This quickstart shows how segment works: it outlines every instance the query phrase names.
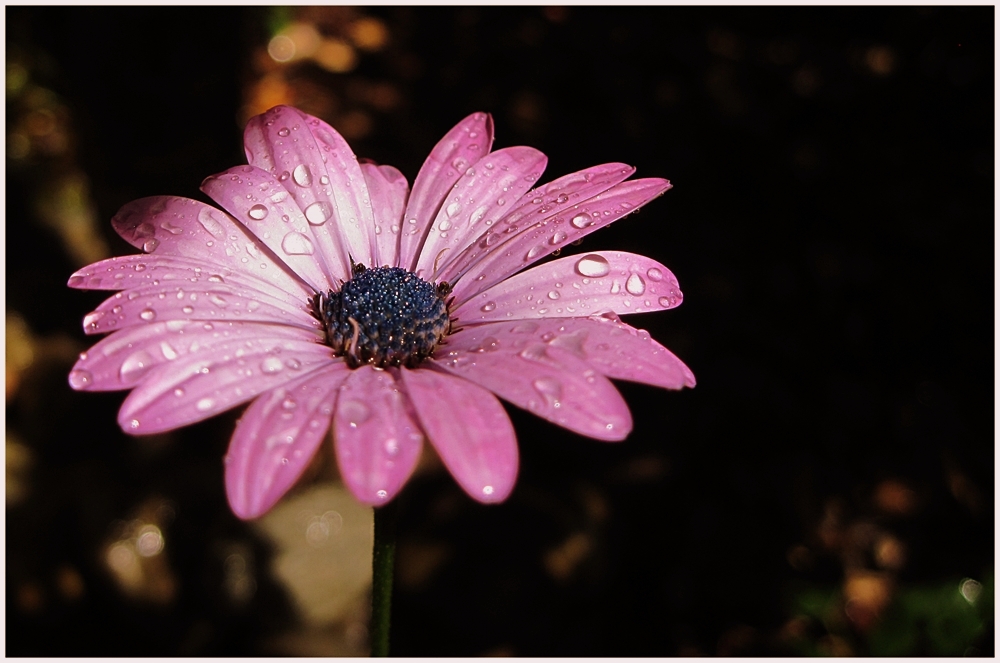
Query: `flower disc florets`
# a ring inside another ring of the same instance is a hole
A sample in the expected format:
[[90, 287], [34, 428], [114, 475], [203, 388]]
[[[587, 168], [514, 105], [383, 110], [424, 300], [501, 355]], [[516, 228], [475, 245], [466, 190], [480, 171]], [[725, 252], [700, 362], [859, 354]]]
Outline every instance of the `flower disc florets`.
[[344, 356], [349, 365], [355, 367], [368, 363], [381, 367], [405, 365], [412, 367], [430, 355], [449, 330], [450, 322], [446, 297], [450, 288], [443, 283], [436, 286], [401, 268], [395, 267], [382, 267], [367, 269], [362, 265], [355, 265], [353, 278], [344, 283], [339, 292], [330, 291], [320, 306], [328, 342], [336, 354]]

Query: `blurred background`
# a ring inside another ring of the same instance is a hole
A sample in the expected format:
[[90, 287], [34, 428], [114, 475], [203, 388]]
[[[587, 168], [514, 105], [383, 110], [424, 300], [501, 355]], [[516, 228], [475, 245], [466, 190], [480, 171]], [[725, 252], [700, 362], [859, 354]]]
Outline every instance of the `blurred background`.
[[221, 461], [239, 411], [163, 436], [129, 438], [114, 423], [124, 393], [73, 393], [66, 376], [78, 353], [90, 345], [80, 322], [106, 295], [67, 289], [67, 276], [90, 261], [135, 251], [112, 232], [109, 219], [127, 201], [161, 193], [199, 198], [202, 178], [244, 162], [241, 137], [246, 118], [283, 102], [330, 121], [362, 156], [399, 167], [411, 181], [432, 146], [457, 121], [477, 109], [493, 113], [498, 147], [528, 143], [550, 155], [547, 180], [605, 161], [630, 162], [642, 177], [667, 177], [676, 187], [636, 215], [589, 237], [578, 250], [619, 249], [647, 254], [673, 269], [687, 297], [678, 310], [629, 318], [681, 357], [698, 376], [698, 388], [678, 393], [621, 383], [636, 429], [622, 445], [585, 440], [510, 407], [523, 457], [518, 485], [506, 504], [487, 508], [467, 498], [430, 453], [401, 496], [392, 646], [396, 655], [994, 655], [994, 8], [515, 7], [509, 8], [6, 8], [6, 654], [19, 656], [362, 655], [368, 652], [371, 515], [342, 491], [330, 455], [319, 458], [296, 490], [270, 515], [250, 524], [236, 519], [225, 504]]

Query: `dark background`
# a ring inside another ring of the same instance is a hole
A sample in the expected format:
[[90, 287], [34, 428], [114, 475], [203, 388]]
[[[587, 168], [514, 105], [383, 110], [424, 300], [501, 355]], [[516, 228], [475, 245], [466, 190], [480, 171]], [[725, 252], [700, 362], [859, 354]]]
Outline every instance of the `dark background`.
[[[392, 649], [396, 655], [526, 655], [993, 654], [994, 529], [993, 358], [994, 8], [857, 8], [365, 8], [388, 28], [389, 44], [341, 75], [301, 64], [299, 77], [340, 94], [340, 111], [353, 104], [370, 122], [351, 142], [357, 154], [399, 167], [411, 182], [430, 148], [457, 120], [478, 109], [493, 113], [498, 147], [528, 143], [549, 155], [548, 179], [609, 160], [631, 163], [640, 177], [667, 177], [676, 187], [637, 214], [587, 239], [581, 250], [614, 248], [647, 254], [672, 268], [686, 296], [680, 309], [626, 319], [675, 351], [697, 374], [698, 387], [678, 393], [621, 383], [636, 422], [631, 437], [618, 446], [580, 438], [509, 407], [523, 456], [517, 489], [501, 507], [478, 506], [440, 471], [415, 478], [400, 496], [400, 557], [437, 549], [434, 572], [396, 587]], [[27, 497], [6, 509], [8, 655], [247, 655], [277, 653], [266, 644], [298, 619], [281, 587], [266, 575], [268, 546], [226, 508], [220, 462], [237, 413], [176, 432], [154, 449], [119, 432], [114, 419], [123, 394], [72, 393], [65, 377], [76, 353], [88, 345], [79, 322], [104, 296], [64, 287], [76, 265], [54, 232], [37, 221], [36, 202], [53, 161], [7, 158], [7, 312], [17, 311], [39, 339], [69, 339], [69, 357], [35, 367], [12, 398], [8, 376], [7, 425], [31, 452]], [[115, 255], [133, 252], [106, 223], [120, 206], [143, 195], [172, 194], [205, 199], [196, 188], [205, 176], [243, 162], [241, 112], [254, 77], [252, 57], [291, 10], [166, 8], [142, 9], [7, 7], [7, 48], [65, 108], [76, 164], [87, 176], [102, 235]], [[98, 563], [109, 526], [153, 492], [164, 496], [175, 516], [164, 530], [179, 588], [172, 602], [153, 606], [123, 597]], [[237, 541], [257, 552], [257, 593], [247, 607], [234, 608], [222, 598], [219, 541]], [[399, 97], [393, 105], [365, 106], [352, 84], [388, 83]], [[963, 578], [979, 580], [987, 591], [975, 606], [951, 604]], [[890, 600], [870, 600], [847, 580], [863, 572]], [[60, 594], [59, 573], [71, 568], [86, 591]], [[8, 69], [8, 133], [28, 103], [11, 95]]]

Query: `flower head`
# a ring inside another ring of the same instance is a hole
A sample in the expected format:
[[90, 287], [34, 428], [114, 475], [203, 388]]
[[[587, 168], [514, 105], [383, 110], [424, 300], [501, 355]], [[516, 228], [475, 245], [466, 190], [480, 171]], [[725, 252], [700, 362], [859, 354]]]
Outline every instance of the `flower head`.
[[130, 202], [111, 220], [117, 233], [145, 253], [114, 258], [84, 267], [69, 278], [70, 287], [118, 291], [84, 319], [86, 334], [111, 333], [80, 357], [68, 379], [77, 390], [131, 390], [120, 410], [119, 423], [126, 432], [140, 436], [175, 429], [250, 402], [235, 430], [225, 461], [226, 492], [235, 514], [246, 519], [264, 514], [294, 485], [330, 429], [343, 480], [360, 501], [377, 506], [393, 498], [414, 470], [426, 437], [462, 488], [480, 502], [502, 502], [514, 485], [519, 460], [513, 427], [497, 397], [580, 434], [605, 441], [622, 440], [632, 428], [629, 409], [609, 379], [632, 380], [670, 389], [694, 386], [694, 376], [682, 362], [646, 334], [618, 320], [618, 315], [675, 308], [682, 300], [676, 280], [666, 267], [647, 257], [613, 250], [566, 256], [526, 270], [531, 264], [632, 212], [670, 188], [666, 179], [626, 180], [635, 170], [619, 162], [595, 166], [535, 188], [547, 158], [529, 146], [492, 150], [491, 116], [479, 112], [461, 121], [433, 149], [410, 188], [398, 169], [360, 161], [331, 126], [292, 107], [277, 107], [250, 120], [244, 136], [248, 164], [207, 178], [201, 188], [226, 211], [190, 199], [160, 196]]

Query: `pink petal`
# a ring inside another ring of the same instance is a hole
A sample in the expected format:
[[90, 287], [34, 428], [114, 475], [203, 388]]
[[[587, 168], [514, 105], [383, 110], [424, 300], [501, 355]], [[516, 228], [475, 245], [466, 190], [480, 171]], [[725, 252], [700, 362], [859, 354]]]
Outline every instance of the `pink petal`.
[[528, 335], [511, 340], [510, 335], [502, 341], [495, 337], [472, 338], [474, 344], [466, 344], [460, 333], [449, 338], [447, 351], [433, 361], [438, 366], [452, 374], [484, 387], [509, 402], [567, 429], [589, 437], [607, 441], [621, 441], [632, 430], [632, 420], [627, 405], [613, 385], [596, 370], [564, 348], [547, 344]]
[[307, 311], [308, 301], [290, 301], [275, 298], [250, 288], [243, 288], [207, 279], [189, 287], [181, 287], [176, 284], [156, 285], [152, 282], [144, 286], [115, 293], [84, 318], [84, 331], [89, 334], [110, 332], [127, 327], [147, 324], [154, 321], [218, 320], [270, 322], [295, 326], [311, 330], [319, 328], [319, 322]]
[[435, 279], [439, 265], [443, 266], [455, 257], [491, 225], [503, 216], [541, 175], [548, 160], [544, 154], [530, 147], [510, 147], [488, 154], [465, 171], [449, 192], [428, 231], [417, 263], [416, 272], [428, 280]]
[[286, 265], [258, 246], [256, 239], [243, 227], [222, 211], [194, 200], [176, 197], [157, 196], [133, 201], [125, 205], [112, 219], [112, 225], [121, 237], [144, 252], [158, 256], [174, 256], [201, 263], [207, 271], [214, 266], [265, 278], [286, 292], [296, 292], [302, 288], [301, 279]]
[[366, 504], [379, 505], [391, 500], [400, 490], [415, 468], [421, 453], [423, 437], [420, 427], [408, 410], [408, 402], [397, 386], [391, 372], [366, 365], [352, 371], [340, 388], [334, 420], [334, 437], [336, 454], [343, 479], [357, 499]]
[[278, 106], [250, 120], [243, 136], [249, 164], [267, 170], [282, 183], [308, 217], [331, 218], [331, 223], [322, 222], [314, 231], [318, 235], [325, 235], [324, 245], [339, 245], [342, 252], [338, 257], [340, 264], [349, 265], [349, 254], [356, 262], [371, 265], [374, 228], [374, 219], [365, 181], [356, 156], [343, 138], [330, 125], [291, 107]]
[[202, 262], [174, 256], [160, 255], [135, 254], [103, 260], [80, 269], [69, 278], [68, 285], [73, 288], [97, 290], [122, 290], [142, 287], [157, 283], [182, 287], [198, 282], [226, 283], [257, 292], [275, 298], [298, 302], [307, 302], [315, 292], [299, 281], [293, 282], [295, 286], [291, 293], [254, 274], [233, 270], [223, 265], [206, 265]]
[[372, 266], [398, 266], [398, 246], [403, 213], [409, 194], [409, 186], [404, 176], [396, 169], [390, 166], [380, 166], [370, 163], [362, 163], [361, 168], [367, 184], [375, 219], [375, 243]]
[[514, 485], [518, 466], [518, 452], [515, 434], [511, 423], [502, 406], [493, 394], [477, 385], [434, 370], [420, 369], [401, 369], [402, 382], [426, 434], [454, 478], [471, 497], [483, 503], [501, 502], [508, 496]]
[[329, 429], [338, 387], [351, 372], [344, 363], [335, 363], [259, 396], [248, 408], [238, 423], [225, 458], [225, 483], [228, 500], [235, 514], [242, 519], [255, 518], [267, 512], [294, 484], [308, 465]]
[[289, 195], [284, 186], [269, 173], [253, 166], [241, 166], [207, 178], [202, 182], [201, 189], [234, 216], [269, 249], [290, 267], [317, 291], [328, 291], [349, 275], [349, 264], [340, 257], [344, 252], [339, 242], [322, 227], [332, 218], [333, 207], [325, 201], [314, 202], [308, 207], [301, 207]]
[[416, 178], [404, 213], [400, 241], [400, 266], [412, 271], [416, 268], [419, 251], [430, 225], [452, 187], [469, 167], [488, 153], [493, 141], [493, 124], [491, 116], [485, 113], [474, 113], [461, 121], [436, 144], [422, 166]]
[[206, 352], [193, 353], [166, 364], [155, 367], [127, 397], [119, 411], [119, 423], [126, 432], [137, 435], [156, 433], [176, 428], [208, 418], [243, 403], [260, 394], [333, 362], [329, 348], [313, 341], [282, 338], [253, 338], [245, 340], [232, 340], [222, 337], [209, 346]]
[[464, 324], [488, 321], [598, 315], [607, 312], [622, 314], [664, 310], [678, 306], [683, 298], [675, 277], [667, 268], [655, 260], [632, 253], [599, 251], [591, 253], [564, 257], [532, 268], [497, 284], [457, 307], [452, 317]]
[[280, 325], [242, 322], [231, 322], [169, 321], [127, 328], [106, 337], [80, 356], [69, 376], [70, 385], [75, 389], [89, 391], [108, 391], [132, 388], [144, 381], [154, 368], [186, 356], [197, 355], [198, 359], [211, 360], [221, 352], [220, 338], [230, 345], [265, 339], [275, 342], [279, 340], [322, 340], [322, 333], [317, 331], [310, 333], [298, 328]]
[[593, 167], [564, 176], [529, 192], [507, 211], [506, 215], [495, 223], [472, 244], [462, 251], [458, 258], [454, 259], [441, 269], [439, 278], [452, 283], [473, 264], [487, 254], [499, 249], [501, 245], [514, 238], [519, 227], [529, 228], [536, 223], [536, 218], [552, 219], [567, 209], [590, 199], [624, 180], [634, 173], [635, 169], [622, 163], [610, 163]]
[[447, 351], [440, 356], [444, 362], [464, 355], [451, 355], [452, 351], [486, 352], [506, 348], [515, 353], [522, 352], [541, 343], [560, 348], [572, 354], [609, 378], [633, 381], [670, 389], [696, 386], [694, 374], [675, 355], [651, 338], [648, 333], [611, 318], [599, 317], [595, 318], [551, 318], [533, 321], [498, 322], [468, 327], [448, 337]]
[[463, 274], [453, 292], [457, 298], [466, 299], [520, 271], [555, 251], [595, 231], [636, 210], [671, 187], [668, 181], [660, 179], [641, 179], [624, 182], [553, 217], [547, 217], [529, 226], [522, 225], [514, 238], [498, 249], [493, 249]]

